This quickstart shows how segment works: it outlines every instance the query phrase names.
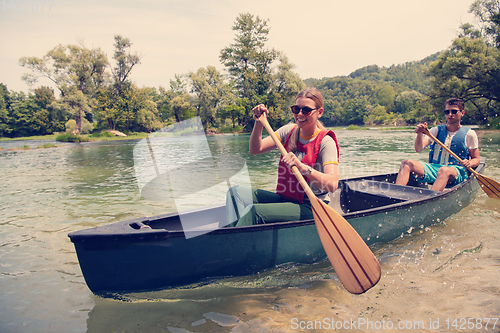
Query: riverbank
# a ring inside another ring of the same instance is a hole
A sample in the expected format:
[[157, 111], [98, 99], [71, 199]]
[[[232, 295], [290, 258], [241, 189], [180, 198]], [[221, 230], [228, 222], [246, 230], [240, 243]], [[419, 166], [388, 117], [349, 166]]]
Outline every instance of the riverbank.
[[[80, 136], [87, 142], [100, 141], [142, 139], [145, 138], [151, 133], [134, 132], [124, 136], [118, 135], [109, 136], [92, 134], [86, 134]], [[334, 131], [353, 130], [395, 131], [413, 130], [414, 126], [408, 126], [404, 127], [398, 126], [379, 126], [381, 127], [373, 126], [368, 127], [360, 126], [351, 126], [347, 127], [331, 127], [327, 128]], [[61, 135], [63, 133], [57, 133], [50, 135], [40, 136], [18, 137], [14, 138], [0, 137], [0, 151], [2, 142], [17, 141], [35, 140], [56, 141], [57, 136]], [[493, 133], [499, 132], [500, 130], [490, 129], [483, 129], [476, 126], [471, 126], [478, 134]], [[251, 134], [249, 133], [240, 132], [228, 133], [213, 133], [206, 133], [212, 135], [244, 134]], [[40, 147], [44, 149], [48, 147]]]
[[[132, 133], [125, 136], [120, 136], [116, 135], [112, 136], [94, 136], [91, 134], [79, 135], [87, 141], [99, 141], [116, 140], [120, 140], [141, 139], [147, 137], [148, 133]], [[18, 137], [14, 138], [0, 137], [0, 143], [3, 141], [16, 141], [33, 140], [37, 140], [56, 141], [57, 136], [61, 135], [63, 133], [57, 133], [55, 134], [42, 136], [38, 136]]]

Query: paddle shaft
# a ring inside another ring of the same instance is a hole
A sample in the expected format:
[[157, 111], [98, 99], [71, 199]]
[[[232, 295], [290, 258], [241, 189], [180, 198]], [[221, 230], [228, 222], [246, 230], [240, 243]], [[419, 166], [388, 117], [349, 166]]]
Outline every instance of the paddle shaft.
[[[271, 137], [283, 156], [284, 156], [288, 153], [284, 147], [280, 140], [269, 124], [266, 118], [261, 116], [257, 121], [260, 121]], [[306, 193], [310, 201], [316, 200], [316, 195], [312, 191], [309, 186], [307, 182], [296, 166], [292, 166], [291, 169], [297, 179]]]

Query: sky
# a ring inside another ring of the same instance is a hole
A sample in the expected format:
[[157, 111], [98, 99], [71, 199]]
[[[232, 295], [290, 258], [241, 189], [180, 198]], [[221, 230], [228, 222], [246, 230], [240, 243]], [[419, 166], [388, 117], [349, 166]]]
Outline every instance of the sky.
[[[270, 29], [266, 46], [283, 52], [295, 66], [294, 70], [302, 79], [331, 77], [345, 75], [367, 65], [389, 66], [419, 60], [449, 47], [463, 22], [474, 23], [474, 18], [468, 11], [473, 0], [343, 0], [244, 0], [110, 0], [44, 0], [1, 0], [0, 5], [0, 82], [7, 85], [9, 90], [28, 92], [30, 88], [20, 77], [28, 71], [17, 63], [22, 56], [42, 57], [57, 45], [83, 44], [87, 48], [101, 48], [112, 62], [114, 35], [120, 35], [129, 39], [133, 44], [131, 50], [141, 56], [141, 64], [134, 69], [130, 77], [138, 87], [169, 87], [169, 82], [178, 74], [185, 74], [212, 65], [225, 74], [225, 68], [219, 61], [220, 50], [234, 43], [235, 32], [231, 28], [240, 13], [249, 13], [266, 20]], [[41, 79], [35, 87], [50, 84], [49, 79]]]

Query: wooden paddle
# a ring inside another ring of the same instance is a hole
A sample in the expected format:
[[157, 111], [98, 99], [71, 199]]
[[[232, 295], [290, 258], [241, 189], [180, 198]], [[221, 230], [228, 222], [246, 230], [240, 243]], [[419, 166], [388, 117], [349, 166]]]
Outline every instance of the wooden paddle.
[[[468, 170], [473, 173], [481, 187], [487, 195], [491, 198], [500, 199], [500, 184], [492, 179], [489, 178], [478, 173], [472, 168], [468, 167]], [[452, 156], [461, 163], [463, 161], [459, 157], [446, 146], [430, 133], [429, 128], [425, 127], [423, 132], [434, 141], [442, 147]]]
[[[379, 281], [381, 274], [381, 270], [379, 262], [363, 240], [355, 230], [340, 214], [320, 200], [315, 195], [296, 166], [292, 166], [292, 171], [305, 191], [310, 201], [314, 216], [315, 224], [323, 246], [328, 257], [339, 279], [347, 290], [352, 293], [357, 294], [363, 293], [375, 285]], [[273, 140], [283, 156], [287, 153], [280, 140], [270, 126], [265, 116], [256, 119], [261, 122]]]

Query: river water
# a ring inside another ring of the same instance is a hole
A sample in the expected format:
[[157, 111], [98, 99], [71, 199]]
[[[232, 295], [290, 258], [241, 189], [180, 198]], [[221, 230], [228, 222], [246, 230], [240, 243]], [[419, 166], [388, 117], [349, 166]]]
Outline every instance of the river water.
[[[171, 203], [141, 198], [135, 174], [133, 150], [138, 141], [127, 140], [76, 144], [60, 144], [54, 148], [37, 148], [47, 141], [0, 141], [0, 219], [0, 332], [300, 332], [413, 332], [500, 332], [500, 201], [490, 199], [480, 189], [474, 202], [457, 214], [425, 230], [419, 230], [386, 244], [376, 244], [372, 248], [381, 263], [382, 277], [378, 285], [361, 295], [352, 295], [345, 291], [327, 261], [312, 265], [284, 265], [257, 275], [220, 280], [207, 284], [152, 292], [121, 294], [106, 298], [93, 295], [85, 284], [73, 245], [67, 236], [69, 232], [132, 218], [163, 214], [176, 210]], [[341, 131], [337, 133], [341, 155], [341, 178], [397, 171], [400, 161], [405, 158], [426, 159], [425, 153], [418, 154], [413, 151], [414, 131]], [[212, 153], [238, 156], [245, 159], [253, 186], [271, 190], [275, 187], [278, 152], [253, 157], [248, 154], [248, 135], [224, 135], [207, 137]], [[500, 132], [480, 132], [481, 155], [487, 157], [486, 175], [500, 182]], [[203, 175], [191, 175], [194, 182]], [[32, 149], [15, 149], [27, 145]]]

